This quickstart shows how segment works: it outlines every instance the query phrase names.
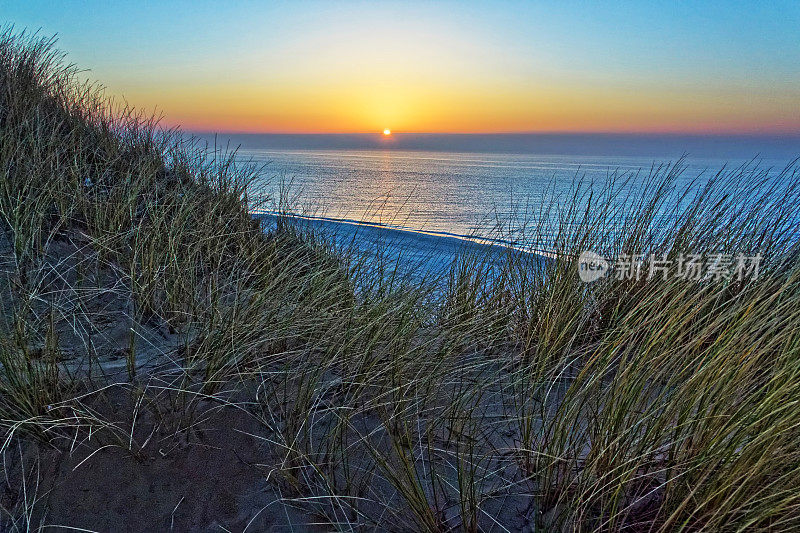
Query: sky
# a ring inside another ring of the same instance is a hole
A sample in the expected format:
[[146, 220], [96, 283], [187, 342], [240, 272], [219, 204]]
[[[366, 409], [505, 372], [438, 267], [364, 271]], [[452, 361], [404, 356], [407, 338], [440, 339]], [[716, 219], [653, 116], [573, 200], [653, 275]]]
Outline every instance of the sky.
[[0, 24], [58, 36], [58, 45], [83, 71], [81, 75], [104, 84], [109, 95], [162, 117], [162, 124], [192, 131], [306, 133], [422, 132], [439, 133], [547, 132], [617, 132], [794, 135], [800, 133], [800, 1], [768, 1], [510, 2], [280, 2], [16, 1], [0, 0]]

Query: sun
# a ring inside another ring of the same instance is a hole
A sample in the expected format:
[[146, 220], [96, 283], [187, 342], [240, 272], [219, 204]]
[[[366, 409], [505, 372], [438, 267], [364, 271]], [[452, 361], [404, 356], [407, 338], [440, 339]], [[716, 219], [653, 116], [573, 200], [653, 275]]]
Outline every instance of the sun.
[[391, 130], [389, 129], [384, 129], [383, 131], [383, 135], [386, 136], [390, 136], [391, 134]]

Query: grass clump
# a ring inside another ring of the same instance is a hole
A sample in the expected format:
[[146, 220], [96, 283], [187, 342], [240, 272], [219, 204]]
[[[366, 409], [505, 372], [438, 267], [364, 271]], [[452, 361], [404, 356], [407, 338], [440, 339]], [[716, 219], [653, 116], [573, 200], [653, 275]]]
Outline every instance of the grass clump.
[[[614, 174], [601, 186], [576, 181], [571, 195], [530, 213], [531, 224], [514, 240], [550, 251], [548, 260], [522, 252], [468, 247], [440, 276], [403, 276], [396, 261], [382, 261], [284, 220], [270, 229], [250, 215], [252, 182], [260, 173], [231, 154], [201, 145], [105, 98], [99, 87], [81, 83], [50, 40], [0, 32], [0, 441], [6, 475], [0, 505], [0, 526], [14, 531], [56, 525], [99, 530], [124, 523], [147, 530], [168, 529], [293, 527], [409, 531], [557, 530], [570, 531], [778, 530], [800, 528], [800, 277], [796, 229], [800, 184], [797, 164], [778, 173], [751, 163], [684, 187], [676, 185], [686, 170], [680, 162], [637, 174]], [[578, 255], [589, 249], [605, 256], [654, 254], [671, 264], [670, 276], [607, 277], [587, 286], [578, 278]], [[682, 278], [673, 271], [686, 257], [721, 258], [761, 254], [758, 275]], [[105, 493], [100, 484], [125, 474], [118, 491]], [[79, 513], [68, 503], [83, 493]]]

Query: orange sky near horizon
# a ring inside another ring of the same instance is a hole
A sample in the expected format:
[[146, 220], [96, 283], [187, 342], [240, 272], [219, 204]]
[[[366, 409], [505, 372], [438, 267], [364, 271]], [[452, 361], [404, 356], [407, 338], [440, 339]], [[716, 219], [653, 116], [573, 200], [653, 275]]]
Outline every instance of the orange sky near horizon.
[[[267, 133], [352, 133], [379, 132], [387, 128], [394, 132], [459, 133], [564, 132], [732, 133], [796, 133], [800, 131], [800, 116], [787, 114], [785, 110], [795, 105], [792, 96], [786, 96], [784, 102], [777, 102], [775, 97], [760, 99], [734, 92], [712, 91], [687, 98], [683, 94], [658, 90], [622, 92], [615, 88], [588, 91], [569, 87], [536, 87], [517, 89], [502, 86], [456, 90], [445, 87], [423, 87], [417, 86], [376, 87], [327, 87], [323, 92], [307, 85], [304, 89], [264, 86], [183, 88], [173, 93], [165, 90], [129, 92], [125, 99], [138, 108], [153, 109], [163, 115], [162, 124], [192, 131]], [[750, 100], [748, 106], [741, 106], [742, 99]]]

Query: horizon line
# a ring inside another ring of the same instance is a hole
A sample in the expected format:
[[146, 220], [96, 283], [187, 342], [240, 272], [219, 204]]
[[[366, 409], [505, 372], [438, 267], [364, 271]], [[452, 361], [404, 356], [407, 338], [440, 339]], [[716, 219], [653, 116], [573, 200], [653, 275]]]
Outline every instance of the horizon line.
[[[673, 131], [604, 131], [600, 130], [584, 131], [577, 130], [569, 131], [556, 130], [550, 131], [513, 131], [461, 132], [445, 131], [441, 132], [425, 131], [392, 131], [390, 136], [419, 135], [482, 136], [542, 135], [559, 136], [591, 135], [602, 136], [630, 136], [675, 137], [761, 137], [800, 138], [800, 130], [783, 132], [757, 131], [711, 132], [689, 131], [685, 132]], [[296, 135], [300, 136], [323, 135], [337, 136], [354, 135], [365, 135], [383, 137], [382, 130], [349, 132], [343, 131], [300, 131], [263, 131], [192, 129], [177, 127], [182, 131], [199, 135]]]

